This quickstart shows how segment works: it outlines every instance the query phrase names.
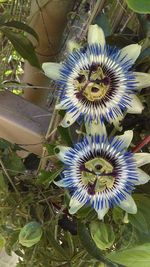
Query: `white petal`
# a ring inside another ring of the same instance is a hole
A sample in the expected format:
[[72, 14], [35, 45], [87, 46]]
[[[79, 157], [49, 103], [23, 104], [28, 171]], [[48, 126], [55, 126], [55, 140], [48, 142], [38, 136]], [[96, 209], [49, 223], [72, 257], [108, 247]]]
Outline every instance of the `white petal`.
[[137, 44], [133, 44], [129, 45], [125, 47], [122, 49], [121, 50], [121, 55], [120, 55], [122, 59], [125, 55], [127, 57], [124, 59], [128, 60], [131, 60], [132, 65], [134, 62], [135, 62], [139, 55], [141, 51], [141, 46]]
[[60, 77], [60, 72], [61, 64], [57, 63], [49, 62], [44, 63], [42, 65], [42, 69], [43, 69], [46, 76], [54, 80], [58, 80]]
[[60, 181], [53, 181], [53, 183], [59, 187], [66, 187], [64, 184], [63, 180], [58, 180]]
[[90, 25], [89, 27], [87, 41], [88, 39], [88, 44], [92, 44], [99, 43], [103, 48], [105, 44], [105, 38], [103, 30], [99, 26], [95, 24], [96, 25]]
[[142, 170], [138, 168], [138, 181], [134, 181], [134, 184], [137, 185], [143, 184], [147, 183], [150, 179], [150, 176]]
[[69, 53], [71, 53], [75, 51], [75, 50], [79, 50], [81, 46], [76, 42], [72, 40], [69, 40], [67, 44], [67, 49]]
[[119, 206], [128, 213], [135, 214], [137, 213], [137, 207], [133, 199], [130, 195], [126, 195], [126, 199], [122, 201], [121, 202]]
[[76, 120], [79, 116], [79, 113], [77, 112], [70, 112], [72, 113], [67, 112], [62, 121], [60, 124], [62, 127], [66, 128], [72, 125]]
[[104, 135], [108, 134], [106, 132], [106, 128], [104, 124], [98, 123], [95, 121], [90, 121], [92, 122], [87, 122], [85, 123], [86, 133], [89, 135], [93, 135], [97, 134], [101, 135], [105, 134]]
[[65, 146], [56, 146], [55, 149], [55, 153], [58, 158], [63, 162], [65, 162], [65, 157], [66, 153], [72, 148]]
[[150, 73], [144, 73], [138, 72], [134, 72], [134, 73], [136, 80], [137, 84], [136, 86], [139, 91], [141, 90], [139, 89], [145, 88], [150, 86]]
[[69, 204], [70, 207], [69, 212], [70, 214], [74, 214], [85, 204], [83, 202], [79, 202], [76, 198], [72, 197]]
[[134, 160], [136, 161], [137, 167], [143, 166], [144, 165], [150, 163], [150, 153], [135, 153], [134, 156]]
[[144, 108], [143, 104], [142, 103], [139, 98], [138, 98], [135, 94], [132, 98], [130, 105], [132, 106], [128, 107], [127, 112], [127, 113], [134, 114], [141, 114]]
[[131, 130], [127, 130], [129, 131], [125, 131], [123, 135], [121, 135], [117, 136], [117, 140], [118, 138], [123, 141], [123, 145], [127, 148], [128, 148], [133, 138], [133, 131]]
[[55, 105], [55, 107], [56, 110], [66, 110], [68, 108], [64, 106], [63, 102], [61, 102]]
[[98, 215], [99, 220], [102, 220], [107, 212], [108, 212], [109, 208], [103, 208], [103, 209], [96, 211]]
[[110, 119], [110, 123], [113, 123], [114, 126], [117, 131], [122, 131], [122, 128], [124, 127], [120, 126], [122, 119], [123, 121], [124, 116], [122, 115], [120, 115], [118, 116], [114, 119]]

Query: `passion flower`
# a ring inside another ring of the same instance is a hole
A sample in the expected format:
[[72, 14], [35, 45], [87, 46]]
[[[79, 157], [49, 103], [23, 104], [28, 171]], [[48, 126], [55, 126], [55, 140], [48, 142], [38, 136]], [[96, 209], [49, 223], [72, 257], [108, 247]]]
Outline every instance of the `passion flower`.
[[133, 136], [133, 131], [126, 131], [123, 135], [112, 138], [109, 140], [105, 134], [100, 135], [96, 134], [93, 136], [86, 136], [82, 142], [75, 144], [73, 148], [61, 146], [56, 147], [56, 153], [59, 159], [64, 162], [65, 166], [62, 175], [62, 181], [55, 183], [58, 185], [70, 189], [71, 196], [69, 213], [73, 214], [84, 205], [90, 204], [94, 208], [98, 215], [99, 219], [102, 219], [109, 209], [118, 206], [128, 213], [134, 214], [137, 212], [137, 208], [133, 198], [132, 198], [131, 194], [136, 185], [147, 183], [149, 181], [150, 177], [142, 170], [139, 167], [150, 162], [150, 153], [134, 153], [127, 151]]
[[140, 73], [131, 71], [132, 66], [140, 54], [141, 46], [137, 44], [132, 44], [127, 46], [120, 50], [115, 47], [111, 47], [106, 44], [104, 34], [102, 29], [96, 25], [90, 25], [88, 33], [88, 43], [86, 47], [80, 48], [75, 44], [75, 49], [69, 55], [65, 62], [61, 63], [43, 63], [43, 69], [46, 75], [58, 82], [60, 95], [60, 103], [56, 105], [56, 109], [62, 109], [66, 110], [66, 114], [61, 124], [64, 127], [68, 127], [80, 117], [84, 117], [85, 122], [94, 120], [102, 123], [106, 122], [117, 124], [125, 110], [129, 113], [141, 113], [144, 107], [135, 93], [139, 90], [150, 85], [150, 74]]

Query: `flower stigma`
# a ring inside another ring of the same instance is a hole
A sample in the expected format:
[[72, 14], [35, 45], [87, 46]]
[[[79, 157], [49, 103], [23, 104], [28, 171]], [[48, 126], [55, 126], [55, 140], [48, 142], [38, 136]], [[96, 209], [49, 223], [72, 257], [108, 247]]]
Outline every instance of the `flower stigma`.
[[97, 101], [102, 99], [106, 94], [109, 89], [110, 85], [110, 78], [105, 75], [103, 70], [101, 66], [97, 64], [98, 65], [94, 64], [87, 70], [82, 70], [79, 72], [79, 76], [75, 79], [74, 84], [74, 85], [78, 92], [76, 93], [76, 97], [81, 100], [85, 98], [90, 101]]
[[84, 164], [80, 166], [81, 174], [81, 179], [84, 185], [87, 186], [89, 195], [93, 195], [98, 192], [101, 192], [107, 188], [112, 188], [114, 184], [115, 179], [114, 174], [114, 168], [111, 163], [107, 161], [107, 160], [100, 157], [97, 157], [88, 161]]

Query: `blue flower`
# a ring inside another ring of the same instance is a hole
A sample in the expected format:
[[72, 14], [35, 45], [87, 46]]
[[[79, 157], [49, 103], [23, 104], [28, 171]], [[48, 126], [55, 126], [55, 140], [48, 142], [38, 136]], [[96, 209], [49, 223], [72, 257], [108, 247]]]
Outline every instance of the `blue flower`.
[[104, 34], [101, 28], [96, 25], [90, 25], [88, 33], [88, 45], [84, 48], [79, 48], [75, 45], [76, 50], [72, 51], [65, 62], [60, 64], [56, 63], [43, 63], [43, 70], [47, 76], [57, 81], [59, 85], [60, 99], [60, 103], [56, 105], [56, 109], [62, 109], [66, 110], [66, 114], [61, 124], [64, 127], [68, 127], [80, 117], [83, 117], [86, 122], [93, 120], [103, 123], [106, 122], [117, 124], [122, 117], [124, 111], [131, 113], [141, 113], [144, 107], [138, 98], [135, 94], [137, 90], [146, 87], [150, 85], [150, 74], [134, 72], [131, 69], [133, 64], [139, 56], [141, 50], [141, 46], [137, 44], [133, 44], [123, 48], [121, 50], [107, 46], [105, 42]]
[[56, 152], [59, 159], [64, 162], [64, 170], [62, 174], [62, 180], [56, 183], [57, 185], [62, 186], [70, 190], [72, 196], [70, 202], [70, 207], [69, 211], [72, 215], [79, 210], [84, 205], [90, 204], [96, 211], [99, 219], [102, 219], [109, 209], [118, 206], [127, 212], [134, 214], [137, 212], [137, 208], [131, 194], [135, 187], [135, 185], [143, 184], [149, 181], [150, 177], [143, 171], [139, 167], [149, 162], [150, 162], [150, 153], [134, 153], [127, 151], [133, 136], [133, 131], [126, 131], [123, 135], [112, 138], [109, 141], [105, 134], [100, 135], [96, 134], [91, 136], [87, 135], [82, 142], [75, 144], [73, 148], [61, 146], [56, 147]]

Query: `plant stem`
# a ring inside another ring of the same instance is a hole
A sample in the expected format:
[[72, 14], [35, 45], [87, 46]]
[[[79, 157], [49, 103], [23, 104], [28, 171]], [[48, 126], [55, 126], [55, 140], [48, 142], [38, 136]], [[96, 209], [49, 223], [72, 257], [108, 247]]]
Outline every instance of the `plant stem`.
[[86, 26], [84, 33], [85, 35], [87, 33], [89, 25], [90, 25], [97, 14], [97, 13], [101, 11], [105, 3], [105, 0], [97, 0], [97, 2], [95, 4], [92, 14], [91, 14], [87, 23]]
[[137, 152], [150, 142], [150, 135], [146, 137], [142, 140], [142, 142], [138, 144], [135, 148], [133, 148], [132, 152], [135, 153]]
[[5, 167], [3, 162], [1, 158], [0, 160], [0, 164], [2, 168], [2, 170], [3, 170], [5, 174], [12, 186], [16, 193], [19, 194], [19, 193], [11, 178], [8, 173], [6, 168]]

